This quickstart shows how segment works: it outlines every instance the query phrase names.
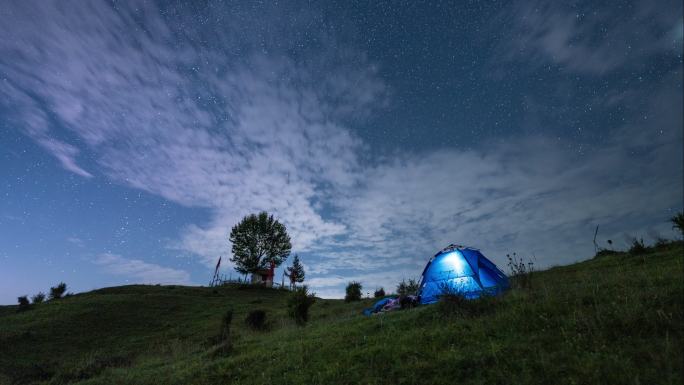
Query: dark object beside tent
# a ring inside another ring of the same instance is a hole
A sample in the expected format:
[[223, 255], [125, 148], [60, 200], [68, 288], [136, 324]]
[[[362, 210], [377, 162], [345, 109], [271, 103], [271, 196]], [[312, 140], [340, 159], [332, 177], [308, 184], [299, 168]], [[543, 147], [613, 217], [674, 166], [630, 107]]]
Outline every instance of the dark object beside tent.
[[447, 293], [460, 295], [470, 299], [479, 297], [484, 294], [491, 295], [497, 295], [509, 288], [508, 278], [497, 266], [482, 255], [478, 249], [457, 245], [450, 245], [431, 258], [424, 269], [421, 280], [419, 292], [422, 304], [427, 304], [437, 302], [440, 295]]

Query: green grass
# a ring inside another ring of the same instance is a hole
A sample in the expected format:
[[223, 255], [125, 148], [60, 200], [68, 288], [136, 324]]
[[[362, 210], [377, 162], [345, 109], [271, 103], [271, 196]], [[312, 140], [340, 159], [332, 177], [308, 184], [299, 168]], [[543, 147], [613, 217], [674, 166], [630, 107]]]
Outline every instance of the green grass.
[[[297, 327], [287, 316], [287, 292], [257, 288], [224, 287], [215, 289], [175, 286], [128, 286], [103, 289], [39, 305], [28, 311], [17, 314], [15, 307], [0, 307], [0, 383], [159, 384], [442, 384], [550, 384], [680, 384], [683, 380], [684, 259], [681, 241], [638, 256], [621, 253], [534, 273], [531, 290], [513, 290], [499, 298], [473, 303], [470, 311], [449, 312], [449, 307], [434, 305], [371, 317], [360, 316], [360, 310], [374, 300], [347, 304], [340, 300], [318, 300], [311, 309], [311, 319], [306, 327]], [[224, 312], [233, 308], [233, 351], [227, 355], [216, 354], [215, 340]], [[269, 326], [266, 331], [252, 331], [243, 323], [247, 312], [260, 308], [268, 313]]]

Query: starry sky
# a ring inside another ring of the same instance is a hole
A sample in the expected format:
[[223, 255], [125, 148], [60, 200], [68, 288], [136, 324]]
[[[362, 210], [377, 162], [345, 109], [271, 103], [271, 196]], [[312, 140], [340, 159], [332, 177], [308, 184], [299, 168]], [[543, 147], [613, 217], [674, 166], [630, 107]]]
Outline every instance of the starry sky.
[[473, 246], [504, 268], [506, 252], [532, 257], [539, 268], [579, 261], [593, 256], [592, 236], [599, 224], [598, 242], [624, 249], [633, 235], [649, 241], [677, 237], [666, 219], [682, 209], [682, 31], [681, 1], [546, 2], [542, 1], [385, 2], [51, 1], [14, 1], [0, 6], [0, 303], [15, 303], [17, 295], [31, 295], [64, 280], [75, 293], [112, 285], [143, 283], [207, 285], [219, 254], [225, 256], [221, 272], [237, 277], [230, 264], [229, 229], [244, 215], [266, 209], [286, 225], [307, 272], [307, 282], [320, 297], [339, 297], [350, 279], [364, 283], [364, 292], [383, 286], [391, 291], [402, 278], [418, 278], [428, 258], [451, 242]]

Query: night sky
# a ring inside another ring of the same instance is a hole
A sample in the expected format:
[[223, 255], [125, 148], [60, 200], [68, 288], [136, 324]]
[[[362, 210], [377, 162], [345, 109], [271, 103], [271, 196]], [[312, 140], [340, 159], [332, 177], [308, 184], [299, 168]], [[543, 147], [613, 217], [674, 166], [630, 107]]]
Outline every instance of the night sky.
[[[17, 295], [31, 295], [64, 280], [74, 293], [111, 285], [146, 283], [207, 285], [218, 256], [230, 257], [229, 229], [244, 215], [266, 209], [285, 223], [307, 271], [307, 282], [320, 297], [340, 297], [347, 281], [360, 280], [366, 292], [381, 286], [392, 291], [401, 278], [418, 278], [428, 258], [451, 242], [472, 246], [504, 268], [506, 252], [533, 257], [538, 268], [570, 263], [593, 256], [592, 237], [597, 224], [599, 245], [626, 248], [631, 236], [646, 241], [677, 237], [667, 219], [682, 209], [682, 30], [682, 1], [493, 2], [282, 2], [4, 1], [0, 11], [0, 303], [15, 303]], [[224, 262], [222, 272], [237, 277], [230, 264]]]

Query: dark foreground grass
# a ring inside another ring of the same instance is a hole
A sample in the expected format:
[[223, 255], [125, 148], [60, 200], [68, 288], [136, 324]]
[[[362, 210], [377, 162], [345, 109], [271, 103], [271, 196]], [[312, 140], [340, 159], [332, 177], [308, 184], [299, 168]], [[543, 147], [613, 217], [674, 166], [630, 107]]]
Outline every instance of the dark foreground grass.
[[[287, 316], [285, 291], [261, 289], [132, 286], [104, 289], [44, 304], [19, 314], [11, 307], [0, 307], [0, 383], [165, 384], [447, 384], [550, 384], [680, 384], [683, 380], [684, 295], [682, 243], [677, 243], [637, 256], [625, 254], [606, 255], [585, 262], [535, 273], [531, 290], [513, 291], [502, 297], [473, 304], [465, 309], [434, 305], [367, 318], [358, 313], [372, 301], [348, 304], [337, 300], [318, 300], [311, 308], [310, 320], [306, 327], [298, 327]], [[233, 308], [232, 349], [228, 354], [214, 354], [222, 317], [229, 308]], [[264, 331], [249, 330], [243, 319], [253, 309], [265, 309], [269, 321]]]

